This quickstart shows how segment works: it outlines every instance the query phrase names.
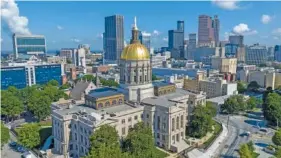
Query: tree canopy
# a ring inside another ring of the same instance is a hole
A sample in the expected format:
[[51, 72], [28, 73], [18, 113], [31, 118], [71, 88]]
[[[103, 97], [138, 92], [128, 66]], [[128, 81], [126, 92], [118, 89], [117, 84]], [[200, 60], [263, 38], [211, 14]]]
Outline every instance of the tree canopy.
[[222, 106], [221, 107], [221, 111], [224, 112], [228, 113], [229, 114], [234, 114], [240, 112], [238, 111], [243, 111], [247, 108], [247, 104], [245, 99], [243, 95], [234, 95], [230, 97], [226, 99], [226, 100]]
[[239, 93], [243, 93], [247, 90], [247, 86], [245, 82], [239, 81], [237, 83], [237, 89]]
[[134, 126], [134, 128], [130, 129], [130, 130], [127, 137], [126, 138], [124, 147], [126, 152], [128, 152], [136, 158], [140, 158], [147, 157], [154, 158], [158, 155], [155, 155], [154, 137], [153, 137], [152, 133], [152, 129], [144, 124], [142, 121]]
[[251, 110], [257, 107], [257, 105], [261, 104], [262, 102], [263, 101], [254, 97], [250, 97], [247, 101], [246, 104], [247, 102], [247, 110]]
[[7, 127], [6, 128], [2, 122], [1, 123], [1, 148], [4, 144], [8, 143], [9, 139], [10, 139], [9, 130]]
[[280, 146], [281, 146], [281, 128], [277, 130], [272, 138], [272, 141], [275, 145]]
[[281, 120], [281, 96], [276, 93], [268, 93], [267, 98], [266, 96], [265, 101], [263, 105], [263, 110], [265, 118], [271, 122], [277, 124], [277, 120], [278, 120], [280, 124]]
[[107, 125], [104, 125], [97, 129], [91, 137], [90, 139], [91, 143], [90, 142], [91, 146], [88, 155], [87, 154], [86, 158], [98, 157], [101, 158], [105, 158], [112, 157], [113, 154], [115, 158], [121, 158], [121, 151], [119, 143], [119, 139], [118, 134], [115, 128], [111, 126]]
[[251, 81], [248, 85], [247, 89], [248, 88], [250, 90], [255, 90], [261, 87], [260, 86], [256, 81]]
[[240, 158], [253, 158], [252, 153], [250, 150], [248, 145], [246, 144], [242, 144], [240, 147], [239, 151], [238, 152], [240, 156]]
[[211, 131], [212, 127], [212, 116], [214, 116], [214, 108], [213, 110], [210, 106], [212, 105], [205, 106], [199, 105], [200, 106], [196, 106], [193, 111], [192, 114], [189, 131], [189, 135], [193, 137], [200, 138], [206, 135], [207, 133], [207, 132]]
[[1, 111], [2, 115], [6, 115], [8, 117], [6, 118], [14, 117], [19, 115], [23, 112], [24, 108], [22, 101], [17, 97], [14, 95], [18, 95], [18, 93], [16, 89], [12, 91], [6, 90], [8, 91], [1, 91]]
[[19, 144], [20, 144], [27, 148], [31, 149], [39, 145], [40, 141], [40, 137], [39, 132], [40, 126], [39, 128], [38, 124], [32, 123], [30, 124], [26, 124], [21, 127], [18, 132], [18, 138]]

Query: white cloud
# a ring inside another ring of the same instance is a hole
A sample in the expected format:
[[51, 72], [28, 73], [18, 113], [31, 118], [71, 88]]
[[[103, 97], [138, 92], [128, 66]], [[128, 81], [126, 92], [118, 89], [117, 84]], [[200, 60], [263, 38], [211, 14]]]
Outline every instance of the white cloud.
[[65, 28], [61, 27], [63, 26], [57, 25], [57, 29], [59, 30], [63, 30]]
[[164, 37], [163, 40], [163, 41], [168, 42], [168, 37]]
[[275, 40], [279, 40], [279, 37], [275, 36], [272, 38]]
[[223, 9], [229, 10], [233, 10], [238, 9], [240, 8], [238, 4], [240, 2], [237, 0], [212, 0], [212, 3]]
[[31, 34], [28, 27], [28, 18], [23, 16], [20, 16], [19, 13], [19, 9], [17, 5], [14, 0], [1, 0], [1, 16], [3, 20], [8, 26], [11, 32], [14, 33], [18, 34], [27, 35]]
[[224, 35], [224, 40], [227, 41], [229, 40], [229, 36], [234, 35], [234, 33], [230, 32], [225, 32]]
[[[147, 31], [142, 31], [141, 34], [145, 36], [151, 36], [151, 33], [145, 32]], [[158, 30], [153, 30], [156, 31]]]
[[81, 40], [76, 38], [72, 38], [71, 41], [78, 43], [82, 41]]
[[98, 38], [102, 39], [103, 37], [103, 33], [99, 33], [95, 36]]
[[268, 24], [272, 19], [272, 17], [268, 15], [263, 15], [262, 14], [261, 21], [263, 24]]
[[154, 36], [158, 36], [162, 33], [157, 30], [154, 30], [153, 33]]
[[247, 24], [241, 23], [238, 25], [234, 26], [232, 31], [234, 34], [245, 35], [251, 35], [259, 33], [255, 30], [250, 29]]

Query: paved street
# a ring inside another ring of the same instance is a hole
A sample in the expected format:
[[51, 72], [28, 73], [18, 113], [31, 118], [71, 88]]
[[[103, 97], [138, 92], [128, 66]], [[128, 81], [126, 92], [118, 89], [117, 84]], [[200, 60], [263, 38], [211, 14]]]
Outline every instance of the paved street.
[[[229, 136], [222, 146], [221, 157], [228, 158], [238, 157], [238, 152], [237, 152], [241, 144], [248, 143], [251, 139], [255, 144], [257, 141], [262, 143], [271, 144], [271, 138], [273, 134], [273, 130], [269, 129], [266, 130], [270, 130], [269, 131], [267, 135], [261, 132], [256, 128], [252, 125], [248, 123], [245, 123], [249, 120], [254, 121], [260, 121], [258, 120], [252, 119], [242, 116], [230, 116], [228, 121], [228, 116], [226, 115], [220, 115], [216, 117], [218, 118], [216, 119], [227, 125], [227, 121], [229, 126], [228, 125], [229, 132], [228, 136]], [[250, 133], [251, 131], [251, 137], [243, 136], [245, 137], [243, 137], [239, 135], [249, 131]], [[268, 155], [265, 152], [264, 156]]]

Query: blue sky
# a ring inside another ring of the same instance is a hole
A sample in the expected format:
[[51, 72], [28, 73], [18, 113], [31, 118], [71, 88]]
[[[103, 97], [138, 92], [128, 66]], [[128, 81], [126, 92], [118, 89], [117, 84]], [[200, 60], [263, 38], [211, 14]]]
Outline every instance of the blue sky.
[[[281, 9], [280, 11], [281, 2], [240, 2], [236, 1], [228, 3], [211, 1], [199, 2], [120, 2], [56, 2], [26, 2], [22, 1], [16, 3], [19, 10], [19, 15], [14, 16], [24, 17], [29, 20], [23, 24], [17, 24], [21, 27], [23, 27], [33, 34], [38, 34], [45, 35], [47, 42], [47, 48], [50, 50], [68, 47], [76, 47], [81, 43], [91, 45], [91, 49], [98, 50], [102, 48], [102, 39], [101, 34], [104, 30], [104, 17], [116, 14], [124, 15], [124, 28], [126, 41], [129, 41], [131, 35], [130, 31], [134, 16], [137, 16], [139, 30], [148, 32], [152, 34], [152, 47], [157, 48], [163, 46], [167, 46], [167, 32], [171, 29], [176, 29], [176, 20], [184, 20], [185, 24], [185, 36], [187, 37], [188, 33], [197, 33], [198, 21], [198, 15], [202, 14], [206, 14], [211, 16], [218, 15], [221, 22], [220, 40], [224, 40], [226, 35], [236, 33], [245, 34], [245, 44], [252, 44], [257, 42], [271, 46], [277, 44], [281, 44]], [[2, 50], [12, 50], [12, 45], [11, 32], [15, 31], [22, 31], [22, 29], [13, 29], [13, 24], [9, 24], [9, 18], [1, 18], [2, 38]]]

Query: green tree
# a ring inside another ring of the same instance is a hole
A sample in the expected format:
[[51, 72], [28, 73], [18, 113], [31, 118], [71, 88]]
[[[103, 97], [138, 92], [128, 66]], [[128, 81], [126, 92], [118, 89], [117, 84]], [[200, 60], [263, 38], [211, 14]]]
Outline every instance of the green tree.
[[244, 111], [246, 109], [247, 105], [245, 100], [243, 96], [244, 95], [234, 95], [230, 97], [226, 99], [226, 100], [222, 106], [221, 107], [221, 111], [230, 114], [238, 113], [240, 111]]
[[72, 86], [68, 83], [64, 84], [59, 88], [62, 90], [70, 88]]
[[7, 118], [8, 119], [12, 117], [12, 118], [19, 115], [23, 112], [24, 108], [22, 101], [20, 101], [18, 97], [14, 96], [13, 92], [9, 91], [2, 91], [1, 94], [1, 111], [3, 116], [4, 114]]
[[210, 117], [215, 117], [217, 113], [217, 109], [213, 106], [211, 102], [207, 101], [206, 103], [206, 107], [208, 112], [208, 115], [212, 116]]
[[240, 158], [252, 158], [252, 156], [253, 158], [252, 153], [249, 148], [247, 144], [242, 144], [240, 147], [238, 152], [240, 156]]
[[200, 138], [206, 135], [207, 133], [207, 132], [211, 131], [212, 123], [212, 116], [210, 115], [208, 115], [208, 109], [205, 107], [201, 105], [195, 107], [193, 113], [192, 111], [192, 116], [189, 131], [189, 135], [198, 138]]
[[28, 107], [29, 111], [31, 111], [35, 116], [38, 120], [39, 121], [43, 120], [44, 119], [50, 115], [51, 111], [51, 106], [50, 108], [51, 102], [51, 101], [49, 97], [44, 94], [46, 93], [40, 92], [37, 93], [31, 97], [30, 102], [29, 100]]
[[281, 85], [280, 85], [275, 89], [280, 90], [281, 90]]
[[125, 141], [124, 149], [125, 151], [130, 153], [134, 158], [145, 158], [143, 157], [149, 158], [147, 157], [152, 158], [158, 157], [157, 156], [155, 151], [156, 149], [154, 145], [154, 138], [152, 134], [152, 129], [144, 124], [145, 123], [142, 122], [135, 124], [134, 128], [131, 128]]
[[268, 93], [267, 98], [266, 96], [265, 101], [263, 105], [263, 110], [265, 118], [270, 121], [276, 124], [277, 124], [277, 119], [279, 123], [281, 120], [281, 104], [280, 99], [281, 101], [281, 96], [276, 93]]
[[247, 109], [250, 110], [251, 110], [257, 107], [257, 105], [261, 104], [262, 101], [261, 100], [254, 97], [250, 97], [247, 101]]
[[67, 64], [71, 64], [73, 62], [69, 59], [67, 59]]
[[19, 144], [23, 145], [23, 146], [28, 148], [31, 149], [39, 145], [40, 141], [40, 137], [39, 132], [40, 126], [39, 128], [38, 124], [32, 123], [30, 124], [26, 124], [21, 127], [18, 132], [18, 138]]
[[7, 127], [6, 128], [2, 122], [1, 123], [1, 149], [3, 145], [7, 143], [8, 143], [9, 139], [10, 139], [9, 130]]
[[255, 150], [254, 145], [252, 141], [251, 141], [247, 143], [247, 145], [253, 156]]
[[89, 152], [86, 158], [93, 158], [97, 157], [102, 158], [106, 158], [114, 156], [114, 158], [121, 158], [121, 151], [120, 147], [118, 134], [115, 128], [111, 126], [107, 125], [104, 125], [102, 126], [94, 132], [90, 139], [91, 143]]
[[276, 158], [281, 158], [281, 148], [279, 148], [275, 153]]
[[159, 78], [156, 78], [158, 77], [154, 74], [152, 74], [152, 81], [159, 80]]
[[255, 81], [253, 81], [249, 83], [247, 88], [250, 90], [255, 90], [261, 87], [260, 86], [256, 81]]
[[281, 128], [277, 130], [272, 138], [272, 141], [275, 145], [280, 146], [281, 146]]
[[238, 81], [237, 84], [237, 89], [239, 93], [244, 93], [247, 89], [246, 83], [242, 82], [243, 81]]
[[54, 80], [51, 80], [46, 84], [49, 85], [58, 87], [59, 85], [58, 81]]

